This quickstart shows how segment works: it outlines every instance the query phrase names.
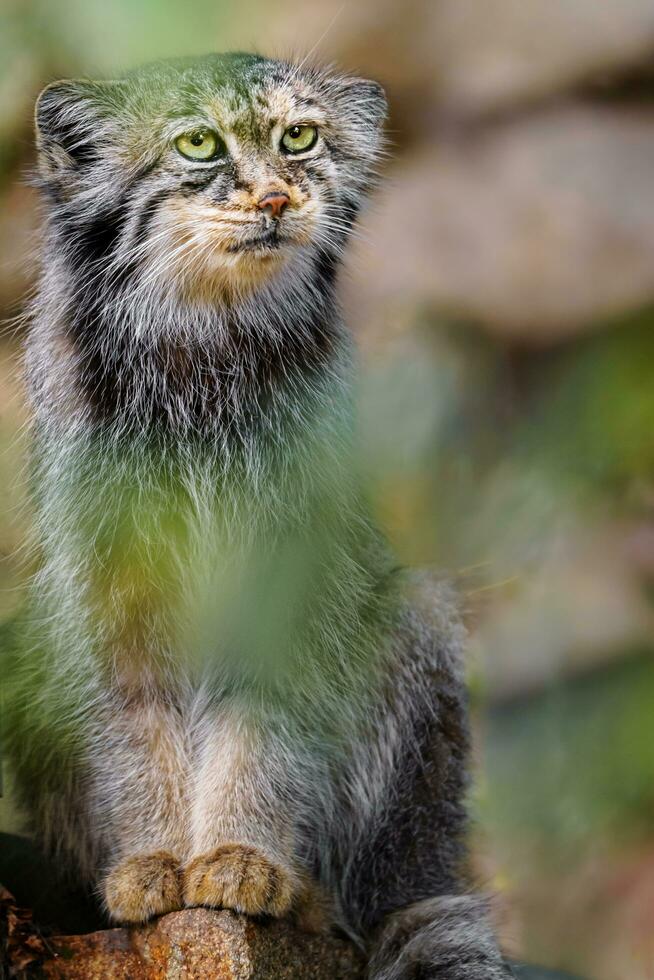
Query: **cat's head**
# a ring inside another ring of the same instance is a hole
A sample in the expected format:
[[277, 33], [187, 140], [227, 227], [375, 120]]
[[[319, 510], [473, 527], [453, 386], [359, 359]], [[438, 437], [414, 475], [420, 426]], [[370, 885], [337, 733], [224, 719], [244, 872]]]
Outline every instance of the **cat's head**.
[[372, 181], [379, 158], [386, 101], [377, 83], [251, 55], [232, 54], [150, 65], [116, 81], [61, 81], [47, 87], [37, 101], [36, 121], [41, 181], [51, 202], [50, 215], [66, 256], [91, 276], [111, 270], [104, 282], [139, 282], [201, 300], [240, 296], [283, 273], [288, 262], [311, 264], [337, 257]]

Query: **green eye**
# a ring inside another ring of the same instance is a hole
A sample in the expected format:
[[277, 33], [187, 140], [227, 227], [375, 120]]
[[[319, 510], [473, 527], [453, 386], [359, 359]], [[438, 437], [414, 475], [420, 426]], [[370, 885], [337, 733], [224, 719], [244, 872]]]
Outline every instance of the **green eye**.
[[282, 148], [289, 153], [297, 153], [304, 152], [312, 148], [316, 144], [318, 137], [318, 131], [317, 127], [308, 125], [296, 125], [288, 128], [285, 132], [282, 138]]
[[191, 160], [203, 162], [212, 160], [220, 154], [222, 144], [216, 133], [207, 129], [199, 129], [180, 135], [175, 141], [176, 149], [185, 157]]

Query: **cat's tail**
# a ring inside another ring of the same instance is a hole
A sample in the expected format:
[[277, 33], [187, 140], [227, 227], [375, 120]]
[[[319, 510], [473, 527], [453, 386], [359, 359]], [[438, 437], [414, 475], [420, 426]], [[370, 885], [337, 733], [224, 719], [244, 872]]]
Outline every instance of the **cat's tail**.
[[391, 915], [386, 921], [370, 958], [368, 970], [369, 980], [466, 980], [506, 980], [514, 975], [506, 963], [498, 947], [489, 918], [487, 901], [481, 896], [446, 896], [419, 902]]

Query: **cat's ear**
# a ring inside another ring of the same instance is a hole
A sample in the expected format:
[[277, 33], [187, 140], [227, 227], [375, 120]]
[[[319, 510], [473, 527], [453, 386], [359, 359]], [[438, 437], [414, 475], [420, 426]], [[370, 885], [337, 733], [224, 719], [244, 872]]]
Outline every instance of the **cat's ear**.
[[388, 103], [385, 91], [381, 84], [373, 80], [358, 78], [350, 78], [349, 83], [350, 91], [354, 94], [362, 108], [363, 112], [372, 123], [378, 127], [383, 126], [388, 114]]
[[358, 117], [364, 120], [375, 129], [381, 129], [387, 117], [388, 111], [388, 104], [384, 88], [376, 81], [350, 76], [343, 76], [338, 81], [340, 93], [347, 101], [349, 106], [355, 110]]
[[42, 173], [49, 177], [59, 171], [83, 168], [95, 159], [98, 145], [102, 140], [120, 82], [97, 82], [82, 80], [62, 80], [50, 84], [42, 91], [37, 100], [35, 110], [35, 129]]

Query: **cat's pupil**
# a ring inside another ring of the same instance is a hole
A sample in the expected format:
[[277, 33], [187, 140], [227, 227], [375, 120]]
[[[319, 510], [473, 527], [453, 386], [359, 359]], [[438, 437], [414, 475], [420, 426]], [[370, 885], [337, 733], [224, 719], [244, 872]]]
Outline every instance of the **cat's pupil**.
[[196, 133], [191, 138], [191, 143], [195, 146], [201, 146], [205, 139], [204, 134], [200, 133]]
[[297, 126], [293, 126], [290, 130], [289, 136], [290, 135], [292, 139], [297, 139], [301, 134], [301, 127]]

